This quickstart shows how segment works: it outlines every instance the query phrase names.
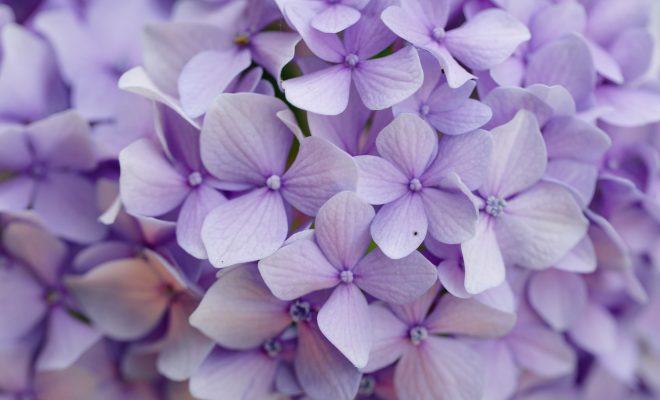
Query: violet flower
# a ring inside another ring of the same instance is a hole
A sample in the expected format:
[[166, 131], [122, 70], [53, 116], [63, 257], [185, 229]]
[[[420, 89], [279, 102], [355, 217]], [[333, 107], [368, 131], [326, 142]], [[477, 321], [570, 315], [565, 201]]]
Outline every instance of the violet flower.
[[334, 196], [320, 209], [315, 222], [315, 230], [300, 233], [272, 255], [259, 261], [259, 269], [266, 284], [276, 297], [285, 300], [291, 300], [322, 289], [334, 288], [329, 298], [319, 310], [318, 322], [321, 332], [356, 366], [363, 367], [367, 364], [374, 333], [370, 318], [367, 301], [362, 290], [374, 297], [396, 304], [408, 303], [427, 290], [437, 279], [436, 269], [419, 253], [415, 252], [399, 260], [390, 260], [378, 248], [364, 256], [370, 241], [369, 227], [374, 217], [374, 209], [351, 192], [343, 192]]

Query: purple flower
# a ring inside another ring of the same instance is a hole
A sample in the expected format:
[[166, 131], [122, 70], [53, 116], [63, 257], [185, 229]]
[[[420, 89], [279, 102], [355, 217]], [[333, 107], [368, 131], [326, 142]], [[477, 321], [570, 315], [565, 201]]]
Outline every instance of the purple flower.
[[293, 164], [286, 171], [286, 163], [294, 135], [285, 123], [294, 119], [284, 103], [274, 98], [261, 95], [245, 94], [224, 94], [218, 97], [206, 116], [201, 134], [201, 157], [204, 165], [211, 175], [219, 180], [216, 187], [241, 194], [211, 211], [205, 220], [202, 229], [202, 238], [210, 260], [214, 266], [221, 268], [244, 262], [255, 261], [271, 254], [280, 247], [286, 238], [288, 230], [288, 210], [291, 206], [307, 215], [313, 216], [325, 201], [341, 190], [354, 190], [357, 177], [357, 169], [351, 157], [323, 139], [313, 137], [301, 139], [299, 152]]
[[[361, 10], [366, 7], [370, 0], [276, 0], [284, 14], [290, 13], [299, 14], [314, 14], [311, 19], [310, 23], [313, 28], [325, 33], [338, 33], [357, 23], [361, 16]], [[299, 8], [303, 10], [296, 10]]]
[[420, 56], [424, 73], [424, 82], [421, 88], [413, 96], [394, 106], [393, 110], [395, 115], [406, 112], [416, 114], [426, 121], [437, 130], [448, 135], [458, 135], [478, 129], [491, 119], [491, 112], [487, 105], [470, 97], [476, 85], [472, 80], [455, 89], [450, 88], [441, 72], [436, 60], [424, 52]]
[[468, 292], [478, 293], [488, 288], [497, 286], [504, 281], [505, 265], [518, 265], [533, 268], [546, 268], [558, 261], [584, 237], [588, 223], [570, 192], [560, 185], [548, 182], [539, 182], [546, 169], [547, 161], [547, 151], [535, 117], [527, 111], [521, 111], [509, 122], [490, 131], [494, 140], [493, 155], [486, 179], [478, 191], [481, 198], [480, 212], [475, 236], [461, 244], [465, 266], [466, 278], [465, 285]]
[[449, 87], [458, 88], [474, 77], [459, 64], [456, 59], [473, 70], [485, 70], [505, 61], [520, 44], [530, 39], [530, 34], [526, 27], [511, 15], [501, 10], [491, 9], [481, 12], [456, 29], [446, 29], [449, 15], [449, 2], [443, 1], [437, 3], [430, 0], [403, 0], [400, 6], [391, 6], [382, 13], [382, 20], [395, 34], [411, 43], [415, 46], [428, 51], [437, 58], [446, 75]]
[[383, 204], [370, 227], [374, 240], [388, 257], [401, 258], [413, 252], [423, 241], [427, 234], [444, 243], [461, 243], [474, 235], [477, 211], [470, 198], [470, 191], [480, 186], [485, 173], [491, 150], [491, 139], [484, 130], [456, 137], [445, 137], [438, 145], [438, 136], [426, 122], [413, 114], [399, 114], [392, 123], [383, 129], [376, 140], [376, 146], [381, 157], [371, 156], [356, 157], [359, 169], [358, 194], [372, 204]]
[[224, 196], [214, 188], [211, 177], [202, 164], [200, 156], [199, 142], [200, 132], [167, 107], [159, 106], [159, 111], [161, 129], [166, 152], [148, 139], [141, 139], [126, 147], [119, 156], [121, 170], [120, 185], [122, 201], [129, 213], [147, 217], [164, 215], [180, 206], [176, 227], [178, 244], [190, 254], [198, 258], [206, 258], [206, 251], [202, 242], [201, 231], [204, 219], [212, 209], [226, 201]]
[[411, 304], [394, 306], [375, 303], [369, 306], [373, 319], [375, 340], [368, 364], [363, 370], [368, 373], [398, 361], [395, 367], [394, 381], [398, 397], [403, 398], [409, 397], [423, 399], [477, 399], [482, 395], [483, 375], [479, 355], [458, 339], [438, 336], [449, 334], [482, 337], [494, 337], [503, 335], [511, 329], [515, 322], [514, 314], [498, 310], [473, 299], [462, 300], [449, 295], [442, 296], [432, 312], [431, 307], [438, 294], [439, 285], [435, 285]]
[[417, 51], [411, 47], [406, 47], [390, 55], [380, 58], [372, 58], [386, 47], [391, 42], [387, 34], [378, 36], [374, 41], [374, 33], [382, 29], [382, 23], [374, 17], [364, 17], [356, 24], [345, 31], [343, 35], [343, 41], [336, 35], [317, 32], [308, 32], [308, 15], [300, 15], [289, 12], [287, 16], [292, 25], [297, 29], [315, 55], [333, 65], [329, 67], [295, 78], [287, 80], [282, 84], [287, 100], [297, 107], [319, 114], [328, 115], [337, 115], [344, 111], [348, 104], [353, 84], [364, 105], [371, 110], [382, 110], [402, 101], [418, 90], [422, 83], [423, 75]]
[[[273, 296], [259, 275], [256, 264], [250, 264], [237, 267], [220, 276], [218, 280], [209, 290], [191, 317], [191, 323], [222, 346], [234, 351], [218, 352], [210, 356], [192, 377], [191, 386], [193, 394], [202, 398], [213, 398], [219, 389], [236, 397], [262, 396], [274, 390], [276, 379], [280, 390], [284, 378], [291, 382], [287, 387], [293, 386], [295, 394], [299, 394], [298, 382], [310, 396], [315, 398], [352, 399], [357, 391], [360, 378], [358, 370], [322, 336], [315, 325], [315, 316], [318, 311], [313, 300], [308, 298], [298, 298], [287, 301], [280, 300]], [[286, 377], [287, 361], [293, 357], [294, 377]], [[292, 324], [296, 327], [294, 333], [288, 329]], [[294, 357], [285, 354], [295, 349]], [[291, 342], [293, 338], [298, 338], [294, 346]]]
[[83, 174], [93, 171], [97, 165], [91, 142], [88, 123], [75, 112], [67, 111], [33, 123], [27, 126], [9, 125], [0, 128], [0, 170], [9, 172], [9, 179], [0, 182], [0, 210], [14, 212], [31, 209], [48, 229], [66, 239], [81, 243], [89, 243], [100, 239], [105, 233], [105, 227], [97, 221], [99, 213], [96, 204], [95, 186], [92, 180]]
[[321, 331], [355, 366], [362, 367], [366, 365], [373, 340], [373, 332], [367, 302], [362, 290], [374, 297], [396, 304], [403, 304], [412, 301], [427, 290], [437, 279], [437, 271], [420, 253], [415, 252], [400, 260], [390, 260], [378, 248], [364, 256], [370, 242], [369, 227], [374, 217], [374, 209], [351, 192], [343, 192], [334, 196], [320, 209], [315, 222], [315, 230], [300, 233], [272, 255], [259, 262], [259, 269], [266, 284], [276, 297], [285, 300], [291, 300], [322, 289], [334, 288], [329, 298], [319, 310], [318, 323]]

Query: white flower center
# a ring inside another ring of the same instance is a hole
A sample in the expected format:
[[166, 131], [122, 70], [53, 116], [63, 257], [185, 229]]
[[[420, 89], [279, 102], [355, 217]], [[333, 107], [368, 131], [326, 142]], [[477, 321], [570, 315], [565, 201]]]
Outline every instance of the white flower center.
[[507, 202], [503, 199], [493, 196], [489, 196], [486, 201], [485, 211], [489, 214], [494, 217], [498, 217], [504, 210], [506, 208]]
[[350, 54], [345, 57], [345, 64], [350, 67], [352, 68], [356, 66], [359, 62], [359, 57], [355, 54]]
[[277, 175], [272, 175], [267, 179], [266, 184], [269, 189], [274, 190], [279, 190], [281, 187], [281, 178]]
[[409, 185], [409, 189], [414, 192], [418, 192], [422, 189], [422, 185], [421, 181], [417, 178], [414, 178], [410, 180]]
[[195, 171], [191, 173], [188, 177], [188, 182], [190, 186], [194, 187], [198, 186], [202, 183], [203, 179], [203, 178], [200, 172]]
[[426, 328], [422, 326], [415, 326], [409, 330], [409, 337], [413, 345], [417, 346], [418, 345], [423, 341], [427, 339], [428, 337], [428, 332]]
[[354, 279], [354, 277], [353, 272], [349, 270], [343, 270], [345, 271], [341, 271], [340, 276], [341, 281], [345, 283], [352, 283]]

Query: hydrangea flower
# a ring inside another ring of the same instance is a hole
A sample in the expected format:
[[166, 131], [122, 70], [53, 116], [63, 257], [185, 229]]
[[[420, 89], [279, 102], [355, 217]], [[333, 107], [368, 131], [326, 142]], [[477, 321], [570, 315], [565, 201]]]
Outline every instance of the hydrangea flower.
[[438, 279], [435, 268], [417, 251], [399, 260], [391, 260], [378, 249], [364, 255], [370, 241], [369, 227], [374, 217], [374, 209], [351, 192], [343, 192], [334, 196], [320, 209], [316, 219], [314, 231], [300, 233], [279, 250], [259, 262], [259, 269], [266, 284], [276, 297], [286, 300], [291, 300], [322, 289], [335, 288], [319, 311], [318, 320], [320, 330], [356, 367], [364, 367], [367, 362], [373, 334], [368, 309], [368, 304], [362, 290], [376, 298], [397, 304], [407, 304], [425, 291]]
[[460, 243], [474, 236], [477, 212], [470, 198], [470, 192], [481, 184], [490, 155], [491, 143], [489, 135], [482, 130], [458, 137], [444, 137], [438, 145], [438, 137], [431, 127], [419, 117], [411, 114], [400, 114], [393, 122], [381, 131], [376, 140], [376, 146], [381, 157], [373, 156], [356, 156], [359, 169], [358, 194], [372, 204], [383, 204], [370, 227], [374, 240], [388, 257], [401, 258], [411, 253], [421, 244], [428, 233], [437, 240], [447, 243]]

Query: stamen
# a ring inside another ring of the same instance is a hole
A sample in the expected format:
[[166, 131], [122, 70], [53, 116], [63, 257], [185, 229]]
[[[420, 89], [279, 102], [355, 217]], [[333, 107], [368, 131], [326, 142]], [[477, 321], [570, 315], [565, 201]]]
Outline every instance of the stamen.
[[352, 283], [354, 279], [354, 277], [353, 272], [349, 270], [343, 270], [345, 271], [341, 271], [340, 276], [341, 281], [345, 283]]
[[262, 346], [263, 351], [270, 357], [273, 358], [277, 357], [281, 352], [282, 350], [282, 346], [280, 342], [276, 339], [270, 339], [266, 341], [265, 341], [263, 345]]
[[416, 346], [420, 344], [420, 343], [428, 338], [428, 332], [426, 328], [422, 326], [415, 326], [409, 330], [409, 337], [412, 344]]
[[281, 186], [281, 178], [277, 175], [272, 175], [267, 179], [266, 184], [269, 189], [274, 190], [279, 190]]
[[345, 57], [345, 64], [350, 67], [352, 68], [356, 66], [359, 62], [359, 57], [355, 54], [350, 54]]
[[294, 322], [306, 321], [310, 319], [311, 315], [311, 307], [310, 303], [301, 300], [297, 300], [296, 302], [291, 305], [289, 309], [289, 313], [291, 317]]
[[250, 37], [248, 33], [240, 33], [235, 36], [233, 40], [234, 44], [238, 45], [239, 46], [246, 46], [250, 44]]
[[198, 186], [202, 183], [203, 179], [203, 178], [200, 172], [195, 171], [191, 173], [188, 177], [188, 182], [190, 186], [194, 187]]
[[409, 185], [409, 189], [414, 192], [418, 192], [422, 189], [422, 185], [421, 181], [417, 178], [414, 178], [410, 180]]
[[374, 377], [370, 375], [364, 375], [361, 379], [358, 391], [358, 395], [363, 396], [371, 396], [374, 394], [376, 387], [376, 381]]
[[432, 30], [432, 36], [434, 40], [439, 41], [445, 36], [445, 32], [446, 33], [444, 29], [440, 27], [437, 27]]
[[420, 115], [424, 117], [428, 115], [430, 112], [430, 106], [424, 103], [425, 104], [422, 104], [419, 110]]
[[503, 199], [493, 196], [489, 196], [486, 201], [485, 211], [489, 214], [494, 217], [498, 217], [504, 210], [506, 208], [507, 202]]

